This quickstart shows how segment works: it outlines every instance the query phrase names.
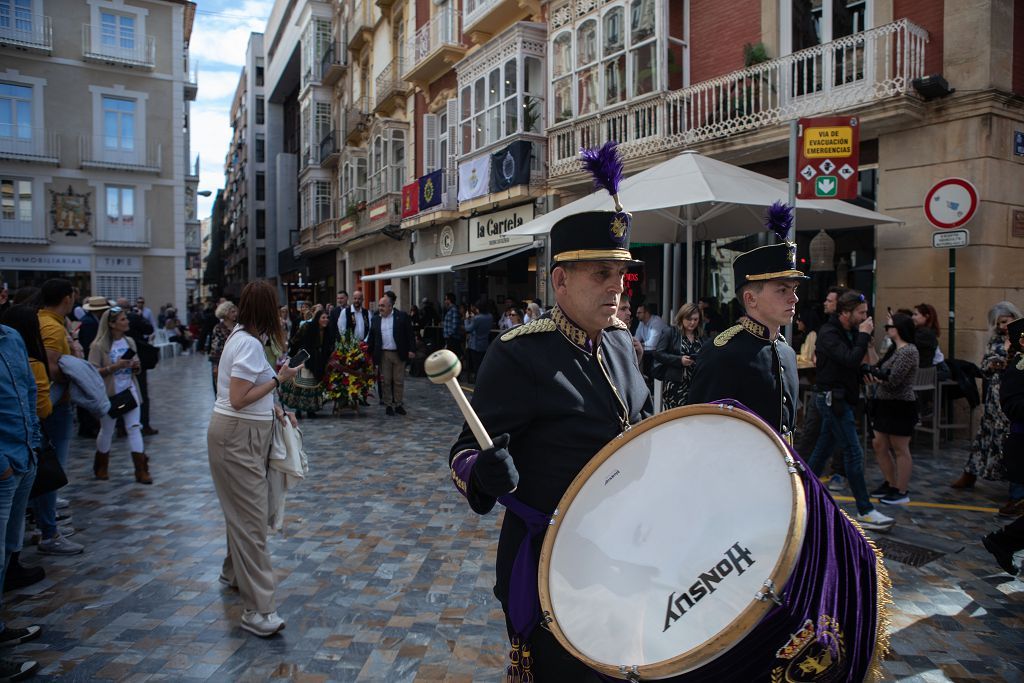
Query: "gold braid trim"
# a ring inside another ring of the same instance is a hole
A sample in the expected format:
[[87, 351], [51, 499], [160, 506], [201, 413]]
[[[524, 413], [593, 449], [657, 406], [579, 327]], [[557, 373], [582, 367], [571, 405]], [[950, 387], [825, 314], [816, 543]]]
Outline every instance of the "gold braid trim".
[[873, 654], [865, 676], [865, 681], [873, 683], [882, 680], [884, 676], [881, 664], [890, 651], [890, 640], [889, 631], [891, 626], [890, 607], [893, 603], [892, 596], [892, 582], [884, 563], [884, 554], [871, 538], [867, 536], [858, 522], [849, 516], [844, 510], [840, 509], [843, 514], [864, 538], [876, 556], [877, 615], [876, 630], [876, 640]]

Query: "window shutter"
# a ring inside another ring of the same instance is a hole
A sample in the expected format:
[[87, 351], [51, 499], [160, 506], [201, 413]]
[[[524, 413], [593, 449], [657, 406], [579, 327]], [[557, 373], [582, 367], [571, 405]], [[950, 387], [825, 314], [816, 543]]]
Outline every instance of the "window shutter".
[[458, 176], [458, 167], [457, 160], [461, 153], [461, 137], [459, 133], [459, 107], [457, 98], [448, 99], [446, 104], [447, 114], [448, 158], [439, 162], [445, 165], [446, 184], [450, 187], [456, 187]]
[[424, 128], [423, 151], [424, 164], [423, 173], [427, 174], [441, 167], [443, 160], [437, 159], [438, 125], [438, 116], [435, 114], [424, 114]]

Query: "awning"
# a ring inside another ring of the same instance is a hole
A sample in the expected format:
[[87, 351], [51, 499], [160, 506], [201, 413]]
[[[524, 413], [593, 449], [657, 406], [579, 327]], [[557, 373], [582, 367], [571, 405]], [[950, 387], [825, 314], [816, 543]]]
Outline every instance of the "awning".
[[535, 249], [541, 244], [535, 241], [488, 250], [466, 253], [432, 259], [387, 271], [367, 275], [362, 277], [362, 281], [373, 281], [453, 272], [457, 270], [488, 265], [526, 251]]

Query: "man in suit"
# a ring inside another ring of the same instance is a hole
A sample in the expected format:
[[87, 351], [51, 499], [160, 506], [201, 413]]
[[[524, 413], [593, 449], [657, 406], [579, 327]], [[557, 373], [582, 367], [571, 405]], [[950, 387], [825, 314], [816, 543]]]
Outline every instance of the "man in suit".
[[[351, 305], [347, 293], [343, 291], [338, 294], [338, 306], [332, 311], [328, 328], [334, 344], [345, 335], [358, 341], [366, 341], [370, 327], [370, 320], [369, 313], [363, 306], [364, 296], [362, 291], [357, 289], [351, 294]], [[342, 295], [344, 295], [344, 303], [342, 303]]]
[[411, 320], [407, 314], [394, 308], [394, 301], [386, 294], [378, 301], [378, 309], [370, 324], [369, 345], [374, 363], [377, 367], [381, 378], [381, 392], [387, 415], [405, 415], [406, 411], [403, 406], [404, 390], [404, 380], [406, 360], [414, 358], [415, 344]]

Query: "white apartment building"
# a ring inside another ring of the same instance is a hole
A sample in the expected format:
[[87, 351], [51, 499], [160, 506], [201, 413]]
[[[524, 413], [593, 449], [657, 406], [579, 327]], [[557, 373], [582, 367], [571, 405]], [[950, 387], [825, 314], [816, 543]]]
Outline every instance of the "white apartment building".
[[200, 241], [195, 205], [198, 172], [189, 155], [189, 104], [197, 95], [196, 70], [189, 64], [188, 47], [196, 5], [185, 0], [0, 0], [0, 273], [11, 289], [39, 285], [50, 277], [67, 277], [80, 288], [82, 295], [145, 296], [150, 304], [171, 302], [180, 308], [187, 302], [186, 257], [198, 257]]

